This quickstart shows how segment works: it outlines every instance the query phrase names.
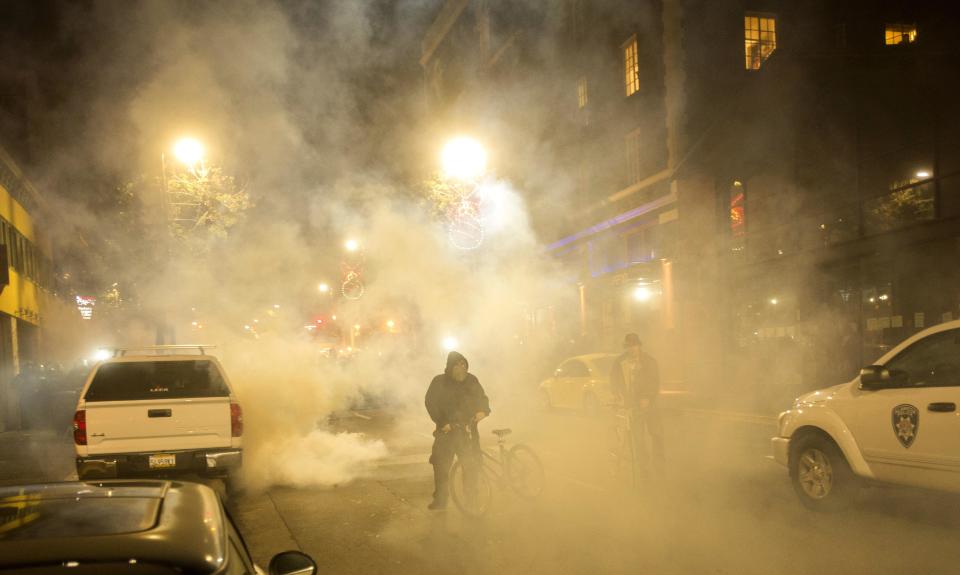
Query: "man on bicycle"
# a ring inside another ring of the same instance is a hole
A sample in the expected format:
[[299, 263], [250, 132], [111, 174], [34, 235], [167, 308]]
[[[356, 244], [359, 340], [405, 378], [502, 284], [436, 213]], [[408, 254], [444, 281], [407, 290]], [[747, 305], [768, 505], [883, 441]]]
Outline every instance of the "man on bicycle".
[[430, 462], [434, 470], [435, 488], [432, 501], [428, 508], [432, 510], [444, 509], [447, 503], [449, 474], [455, 455], [462, 462], [464, 470], [464, 487], [467, 492], [475, 489], [480, 460], [479, 440], [477, 423], [490, 414], [489, 400], [477, 378], [468, 372], [469, 363], [462, 354], [452, 350], [448, 356], [444, 373], [433, 378], [425, 397], [425, 404], [429, 415], [435, 424], [434, 441]]
[[646, 439], [649, 434], [653, 454], [653, 470], [660, 475], [662, 471], [664, 456], [663, 433], [662, 423], [657, 404], [660, 389], [659, 370], [655, 359], [644, 352], [638, 334], [630, 333], [624, 337], [624, 351], [613, 364], [610, 376], [611, 390], [625, 408], [629, 410], [638, 472], [642, 478], [647, 474], [650, 462]]

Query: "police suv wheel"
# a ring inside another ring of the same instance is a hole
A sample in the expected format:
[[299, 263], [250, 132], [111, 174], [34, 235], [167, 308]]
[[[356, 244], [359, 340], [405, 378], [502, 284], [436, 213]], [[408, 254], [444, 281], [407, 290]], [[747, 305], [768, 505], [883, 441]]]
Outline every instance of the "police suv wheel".
[[829, 439], [819, 435], [809, 435], [798, 439], [795, 447], [791, 450], [790, 467], [790, 474], [793, 486], [802, 504], [808, 508], [819, 511], [835, 511], [848, 507], [856, 493], [858, 485], [852, 471], [842, 453], [835, 443]]

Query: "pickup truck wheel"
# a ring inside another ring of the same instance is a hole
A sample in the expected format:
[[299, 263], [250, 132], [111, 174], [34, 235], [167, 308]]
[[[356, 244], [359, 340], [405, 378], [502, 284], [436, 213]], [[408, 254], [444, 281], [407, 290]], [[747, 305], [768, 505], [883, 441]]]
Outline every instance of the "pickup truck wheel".
[[790, 461], [790, 474], [793, 486], [802, 504], [808, 508], [819, 511], [837, 511], [847, 507], [852, 501], [857, 490], [856, 479], [841, 451], [833, 441], [819, 435], [810, 435], [799, 439]]

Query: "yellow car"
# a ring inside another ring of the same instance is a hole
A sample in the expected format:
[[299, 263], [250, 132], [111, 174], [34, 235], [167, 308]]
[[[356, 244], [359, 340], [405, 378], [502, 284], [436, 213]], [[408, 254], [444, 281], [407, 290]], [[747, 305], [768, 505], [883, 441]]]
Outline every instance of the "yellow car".
[[572, 357], [562, 362], [551, 377], [541, 382], [539, 388], [543, 404], [548, 408], [580, 409], [589, 412], [595, 412], [599, 406], [613, 402], [613, 395], [610, 390], [609, 376], [616, 354], [595, 353]]

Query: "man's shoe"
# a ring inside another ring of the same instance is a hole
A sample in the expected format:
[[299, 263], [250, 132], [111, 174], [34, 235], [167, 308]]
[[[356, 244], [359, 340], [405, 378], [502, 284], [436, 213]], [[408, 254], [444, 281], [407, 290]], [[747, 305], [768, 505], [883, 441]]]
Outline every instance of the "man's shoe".
[[446, 503], [434, 500], [429, 504], [427, 508], [434, 511], [444, 510], [446, 507]]

